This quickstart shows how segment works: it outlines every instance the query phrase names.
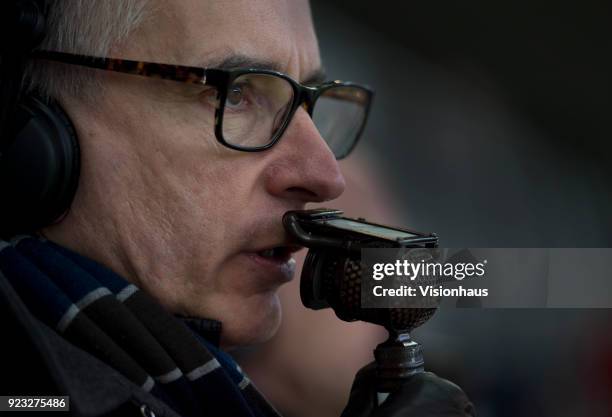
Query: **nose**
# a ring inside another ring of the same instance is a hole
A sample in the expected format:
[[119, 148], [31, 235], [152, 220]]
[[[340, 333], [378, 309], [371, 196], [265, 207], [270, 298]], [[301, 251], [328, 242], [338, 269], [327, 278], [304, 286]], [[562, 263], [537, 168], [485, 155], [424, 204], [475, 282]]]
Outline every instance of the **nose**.
[[268, 167], [265, 178], [266, 189], [271, 194], [284, 199], [297, 200], [304, 203], [311, 202], [322, 202], [332, 200], [340, 196], [345, 188], [345, 181], [337, 161], [308, 114], [303, 108], [299, 108], [280, 141], [272, 150], [276, 156], [274, 160]]

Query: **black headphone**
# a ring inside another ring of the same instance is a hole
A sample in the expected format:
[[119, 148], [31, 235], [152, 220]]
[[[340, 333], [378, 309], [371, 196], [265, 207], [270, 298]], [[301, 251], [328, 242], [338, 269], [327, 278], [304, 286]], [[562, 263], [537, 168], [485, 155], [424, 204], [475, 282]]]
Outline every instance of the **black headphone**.
[[68, 116], [56, 101], [45, 102], [34, 94], [23, 95], [21, 89], [24, 72], [31, 52], [44, 38], [46, 26], [47, 5], [45, 0], [27, 0], [3, 1], [3, 28], [7, 32], [3, 34], [0, 68], [2, 78], [0, 88], [1, 112], [0, 129], [0, 237], [6, 238], [16, 234], [33, 232], [62, 218], [67, 212], [76, 192], [80, 169], [80, 152], [75, 129]]

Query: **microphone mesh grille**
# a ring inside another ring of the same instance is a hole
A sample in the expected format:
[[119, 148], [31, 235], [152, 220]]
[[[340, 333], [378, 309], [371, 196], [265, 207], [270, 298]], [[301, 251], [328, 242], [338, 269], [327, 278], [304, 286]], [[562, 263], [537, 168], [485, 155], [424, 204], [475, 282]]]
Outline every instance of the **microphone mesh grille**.
[[334, 257], [330, 257], [325, 269], [325, 275], [324, 279], [329, 302], [339, 318], [346, 321], [360, 320], [384, 326], [397, 331], [410, 331], [426, 322], [437, 310], [431, 307], [431, 300], [427, 300], [427, 307], [419, 308], [417, 302], [415, 307], [407, 308], [394, 307], [388, 308], [361, 308], [361, 295], [362, 267], [359, 260], [348, 257], [341, 261]]

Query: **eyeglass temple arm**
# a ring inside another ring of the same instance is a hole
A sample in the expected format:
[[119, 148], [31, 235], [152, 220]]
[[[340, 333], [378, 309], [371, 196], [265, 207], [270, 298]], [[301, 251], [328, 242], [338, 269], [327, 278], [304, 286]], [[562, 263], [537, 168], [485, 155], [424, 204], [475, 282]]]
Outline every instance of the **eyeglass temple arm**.
[[176, 81], [195, 84], [206, 84], [206, 69], [204, 68], [167, 64], [155, 63], [122, 59], [106, 58], [82, 55], [53, 51], [34, 51], [31, 56], [33, 58], [103, 70], [142, 76]]

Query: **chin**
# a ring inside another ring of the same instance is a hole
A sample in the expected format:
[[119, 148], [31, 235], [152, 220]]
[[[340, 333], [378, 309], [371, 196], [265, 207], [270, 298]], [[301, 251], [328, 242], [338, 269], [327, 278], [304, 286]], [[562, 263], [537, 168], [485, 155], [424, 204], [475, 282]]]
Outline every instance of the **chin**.
[[236, 313], [220, 318], [223, 324], [223, 328], [221, 336], [221, 347], [226, 349], [257, 344], [265, 342], [272, 338], [276, 333], [281, 323], [282, 309], [277, 293], [275, 291], [273, 294], [265, 296], [258, 296], [245, 300], [243, 305], [236, 309]]

